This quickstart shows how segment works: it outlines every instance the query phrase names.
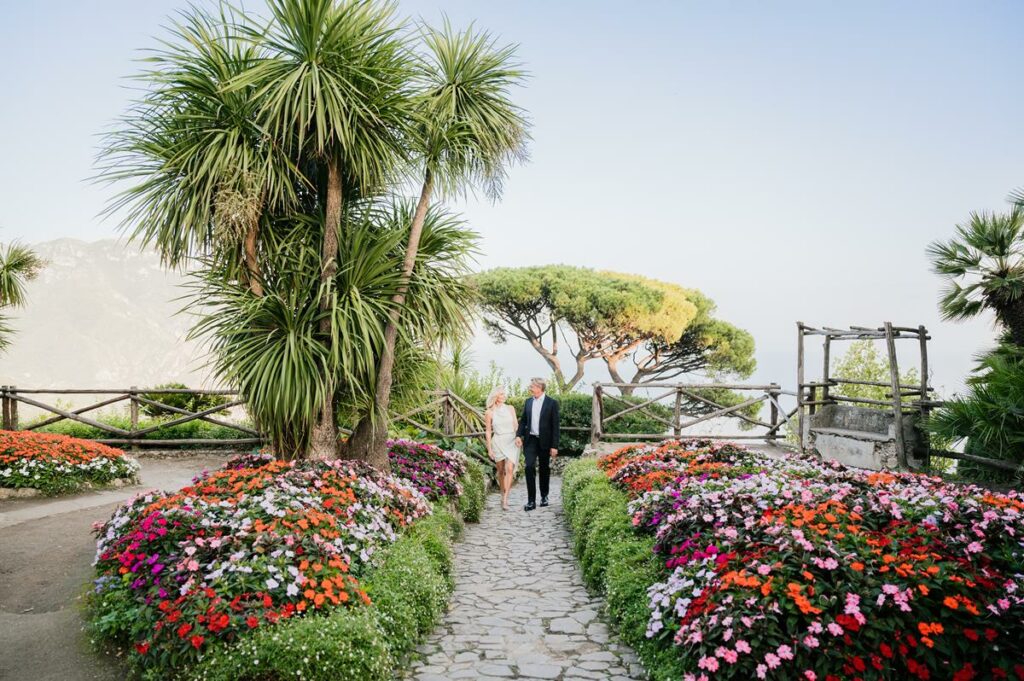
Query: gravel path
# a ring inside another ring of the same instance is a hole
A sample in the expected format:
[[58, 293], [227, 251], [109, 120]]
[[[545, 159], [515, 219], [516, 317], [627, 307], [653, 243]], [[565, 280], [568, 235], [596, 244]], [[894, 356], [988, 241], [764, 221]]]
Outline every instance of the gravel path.
[[615, 641], [602, 617], [602, 600], [587, 593], [571, 550], [570, 535], [563, 516], [560, 494], [561, 478], [551, 479], [551, 506], [527, 513], [521, 509], [525, 501], [525, 485], [521, 483], [511, 492], [511, 511], [502, 512], [498, 494], [490, 494], [481, 524], [467, 526], [463, 540], [456, 545], [456, 588], [446, 618], [419, 651], [422, 657], [411, 665], [410, 677], [418, 681], [487, 678], [530, 679], [605, 679], [627, 681], [646, 678], [632, 650]]

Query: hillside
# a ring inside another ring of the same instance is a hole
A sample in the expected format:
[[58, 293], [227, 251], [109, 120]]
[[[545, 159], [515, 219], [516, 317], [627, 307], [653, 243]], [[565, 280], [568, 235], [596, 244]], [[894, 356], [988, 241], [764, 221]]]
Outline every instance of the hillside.
[[202, 358], [198, 344], [185, 340], [189, 323], [187, 315], [177, 313], [182, 304], [174, 299], [183, 294], [183, 274], [165, 271], [154, 252], [141, 252], [112, 239], [88, 243], [73, 239], [60, 239], [32, 246], [49, 264], [28, 287], [29, 306], [11, 314], [17, 332], [11, 349], [0, 358], [0, 382], [24, 387], [97, 388], [153, 385], [173, 380], [199, 386], [203, 381]]

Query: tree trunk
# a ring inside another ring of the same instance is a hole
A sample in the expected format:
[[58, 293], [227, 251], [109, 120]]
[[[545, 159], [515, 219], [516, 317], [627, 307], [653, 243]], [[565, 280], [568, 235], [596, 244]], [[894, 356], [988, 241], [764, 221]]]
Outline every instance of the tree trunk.
[[[341, 225], [343, 196], [343, 185], [340, 159], [335, 156], [328, 160], [328, 171], [327, 192], [321, 258], [321, 296], [318, 307], [323, 313], [331, 308], [331, 291], [334, 277], [338, 269], [338, 253], [339, 233]], [[335, 376], [324, 376], [327, 387], [323, 405], [317, 416], [310, 436], [309, 457], [314, 459], [327, 460], [337, 458], [339, 454], [339, 434], [334, 412], [334, 398]], [[325, 336], [324, 342], [330, 344], [334, 342], [331, 336], [331, 319], [325, 315], [320, 322], [320, 333]]]
[[[605, 359], [609, 374], [613, 381], [617, 383], [626, 383], [626, 382], [618, 371], [618, 363], [620, 360], [619, 356]], [[634, 390], [633, 388], [626, 388], [624, 387], [619, 389], [623, 396], [628, 396], [633, 394]]]
[[358, 455], [361, 447], [365, 447], [365, 459], [384, 469], [389, 470], [386, 444], [390, 401], [399, 322], [416, 261], [423, 228], [433, 189], [433, 175], [428, 167], [410, 228], [399, 289], [392, 298], [392, 306], [385, 332], [384, 345], [379, 365], [374, 404], [374, 419], [364, 419], [360, 422], [373, 421], [367, 427], [373, 431], [367, 442], [353, 441], [351, 453]]
[[573, 376], [568, 381], [564, 381], [559, 374], [558, 378], [561, 384], [560, 388], [564, 392], [569, 392], [584, 378], [584, 366], [587, 358], [578, 356], [576, 358], [576, 370]]
[[996, 308], [996, 312], [999, 319], [1009, 331], [1014, 344], [1020, 347], [1024, 347], [1024, 302], [1018, 301], [1009, 303], [1005, 303]]
[[257, 297], [262, 297], [264, 292], [261, 281], [261, 272], [257, 256], [257, 243], [258, 237], [259, 221], [255, 220], [247, 228], [244, 240], [244, 258], [248, 284], [251, 292]]

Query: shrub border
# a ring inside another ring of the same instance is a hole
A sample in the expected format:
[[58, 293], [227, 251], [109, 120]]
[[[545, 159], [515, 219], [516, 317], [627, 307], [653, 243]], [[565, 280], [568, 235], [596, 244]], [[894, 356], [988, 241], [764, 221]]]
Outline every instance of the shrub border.
[[662, 562], [655, 554], [653, 538], [639, 535], [634, 531], [627, 508], [628, 498], [624, 493], [614, 488], [603, 471], [599, 470], [594, 457], [585, 457], [568, 464], [563, 475], [562, 502], [573, 536], [574, 551], [580, 562], [585, 583], [604, 597], [608, 614], [622, 641], [633, 647], [653, 681], [668, 681], [683, 678], [684, 672], [678, 650], [673, 650], [664, 640], [647, 638], [646, 633], [649, 614], [647, 589], [662, 579]]

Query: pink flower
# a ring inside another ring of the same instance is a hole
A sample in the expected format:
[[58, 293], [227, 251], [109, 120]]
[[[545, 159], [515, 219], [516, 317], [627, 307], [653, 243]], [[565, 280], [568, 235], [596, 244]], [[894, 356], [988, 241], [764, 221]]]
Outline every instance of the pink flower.
[[758, 664], [756, 668], [756, 674], [759, 679], [765, 679], [767, 674], [768, 669], [766, 665], [762, 664]]
[[757, 571], [759, 575], [764, 576], [768, 575], [771, 571], [771, 566], [766, 564], [761, 564], [763, 565], [758, 566]]
[[731, 665], [736, 663], [739, 657], [737, 652], [730, 649], [726, 649], [724, 653], [723, 658], [727, 663]]
[[784, 660], [793, 660], [793, 655], [792, 651], [790, 647], [786, 645], [780, 645], [777, 650], [777, 653], [780, 658]]
[[748, 642], [744, 640], [737, 640], [735, 644], [735, 648], [737, 652], [747, 654], [751, 653], [751, 648]]
[[765, 657], [765, 661], [770, 669], [774, 669], [780, 666], [781, 662], [779, 657], [772, 653], [768, 653]]
[[808, 669], [804, 671], [804, 678], [808, 681], [816, 681], [817, 677], [814, 671]]
[[983, 550], [983, 545], [976, 541], [971, 543], [967, 547], [968, 553], [981, 553]]
[[832, 622], [827, 625], [827, 628], [830, 634], [837, 637], [843, 635], [843, 628], [836, 623]]
[[719, 664], [716, 658], [708, 656], [704, 656], [698, 663], [698, 667], [706, 670], [711, 672], [715, 672], [719, 668]]
[[803, 640], [804, 645], [811, 649], [819, 647], [819, 640], [815, 637], [811, 635], [806, 635]]

